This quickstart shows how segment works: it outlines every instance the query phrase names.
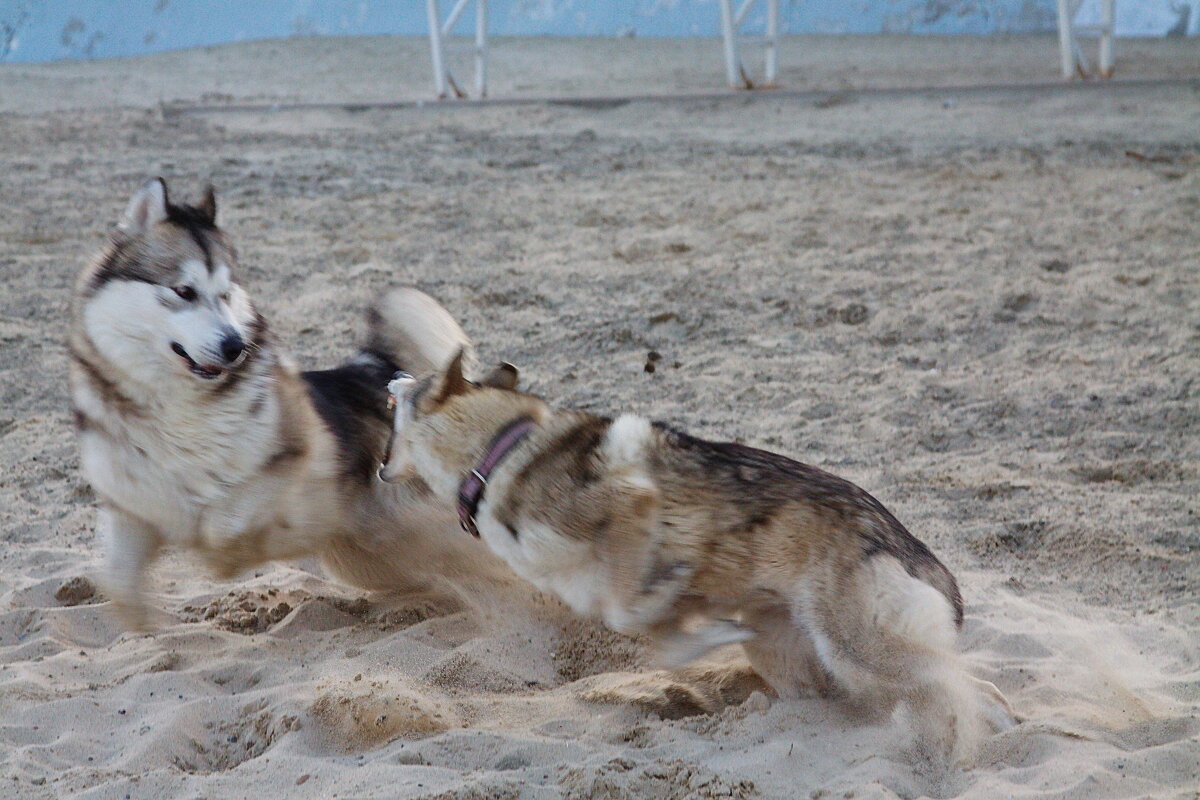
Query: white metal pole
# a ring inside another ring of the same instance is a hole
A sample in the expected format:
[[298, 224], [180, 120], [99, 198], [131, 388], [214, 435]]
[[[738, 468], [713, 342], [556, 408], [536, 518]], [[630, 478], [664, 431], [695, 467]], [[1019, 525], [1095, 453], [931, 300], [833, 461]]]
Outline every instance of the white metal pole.
[[766, 44], [765, 63], [765, 81], [768, 86], [774, 86], [776, 81], [778, 64], [779, 23], [779, 12], [780, 0], [767, 0]]
[[1062, 76], [1064, 80], [1071, 80], [1075, 73], [1075, 57], [1073, 44], [1072, 27], [1073, 23], [1069, 7], [1071, 0], [1058, 0], [1058, 27]]
[[1099, 73], [1101, 77], [1108, 78], [1112, 77], [1114, 66], [1113, 45], [1114, 23], [1114, 10], [1115, 0], [1104, 0], [1102, 4], [1102, 14], [1099, 50]]
[[758, 0], [743, 0], [742, 4], [737, 9], [733, 17], [733, 29], [740, 30], [751, 8]]
[[476, 68], [476, 89], [478, 97], [482, 98], [487, 96], [487, 26], [488, 10], [487, 6], [488, 0], [476, 0], [476, 29], [475, 34], [476, 48], [475, 52]]
[[447, 97], [446, 74], [442, 49], [442, 32], [437, 0], [427, 0], [427, 12], [432, 60], [433, 64], [435, 89], [436, 96], [440, 99]]
[[720, 0], [721, 21], [724, 44], [724, 56], [728, 83], [731, 88], [741, 88], [738, 81], [737, 70], [737, 61], [735, 31], [733, 24], [733, 11], [731, 7], [731, 0]]

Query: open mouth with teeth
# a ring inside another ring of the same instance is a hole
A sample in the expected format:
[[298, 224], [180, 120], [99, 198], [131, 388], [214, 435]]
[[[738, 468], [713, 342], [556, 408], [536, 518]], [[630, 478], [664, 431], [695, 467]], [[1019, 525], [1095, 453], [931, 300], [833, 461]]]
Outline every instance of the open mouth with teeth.
[[187, 365], [191, 372], [201, 378], [208, 380], [212, 380], [220, 377], [225, 372], [223, 367], [212, 365], [206, 365], [200, 364], [190, 357], [184, 348], [178, 342], [172, 342], [171, 348]]

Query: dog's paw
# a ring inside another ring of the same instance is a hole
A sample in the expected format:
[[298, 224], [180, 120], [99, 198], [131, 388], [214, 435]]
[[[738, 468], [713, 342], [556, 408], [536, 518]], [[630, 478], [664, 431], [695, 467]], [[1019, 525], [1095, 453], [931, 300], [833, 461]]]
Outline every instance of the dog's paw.
[[1016, 713], [1002, 693], [993, 683], [969, 676], [971, 681], [979, 691], [981, 707], [984, 718], [993, 733], [999, 733], [1017, 726], [1023, 719]]

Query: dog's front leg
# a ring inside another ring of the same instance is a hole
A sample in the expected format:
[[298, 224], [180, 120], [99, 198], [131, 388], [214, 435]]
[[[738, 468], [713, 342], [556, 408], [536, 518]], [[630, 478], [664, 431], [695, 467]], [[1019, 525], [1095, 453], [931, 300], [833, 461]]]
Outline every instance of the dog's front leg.
[[122, 625], [130, 630], [145, 631], [149, 629], [148, 613], [143, 594], [146, 572], [161, 548], [162, 538], [153, 526], [117, 508], [103, 506], [99, 513], [98, 524], [105, 544], [106, 558], [102, 582], [104, 590], [112, 601], [114, 609]]
[[680, 668], [702, 657], [713, 650], [726, 645], [748, 641], [756, 636], [754, 631], [736, 621], [727, 619], [706, 620], [694, 630], [686, 631], [678, 624], [657, 626], [649, 632], [657, 646], [657, 662], [666, 669]]
[[688, 587], [698, 562], [697, 555], [686, 547], [672, 546], [664, 542], [658, 523], [658, 492], [640, 486], [619, 484], [609, 505], [609, 526], [601, 547], [602, 557], [606, 563], [611, 593], [604, 617], [610, 626], [622, 633], [637, 634], [661, 622], [678, 618], [680, 611], [676, 606]]

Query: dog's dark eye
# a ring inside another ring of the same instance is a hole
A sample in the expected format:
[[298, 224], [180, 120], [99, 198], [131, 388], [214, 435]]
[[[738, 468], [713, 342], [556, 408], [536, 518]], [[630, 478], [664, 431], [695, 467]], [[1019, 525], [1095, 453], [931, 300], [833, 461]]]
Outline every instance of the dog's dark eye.
[[172, 287], [174, 292], [182, 299], [188, 302], [192, 302], [197, 298], [197, 294], [194, 288], [190, 286], [178, 286], [176, 287]]

